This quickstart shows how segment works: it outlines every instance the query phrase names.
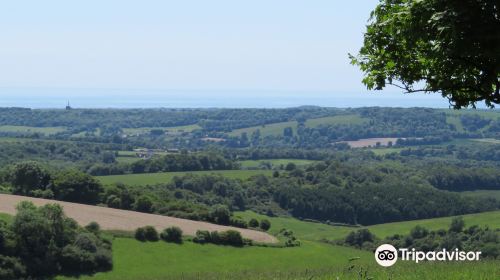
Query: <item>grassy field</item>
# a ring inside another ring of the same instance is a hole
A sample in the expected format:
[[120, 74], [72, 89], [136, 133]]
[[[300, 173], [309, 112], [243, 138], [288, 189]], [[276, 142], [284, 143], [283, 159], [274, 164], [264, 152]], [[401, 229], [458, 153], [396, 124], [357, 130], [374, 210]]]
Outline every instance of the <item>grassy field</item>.
[[115, 158], [118, 163], [133, 163], [139, 160], [141, 160], [140, 158], [127, 156], [119, 156]]
[[[370, 253], [352, 249], [313, 242], [304, 242], [301, 247], [289, 248], [275, 248], [253, 247], [237, 248], [226, 246], [202, 245], [186, 242], [182, 245], [168, 244], [164, 242], [150, 243], [141, 243], [132, 239], [122, 238], [116, 238], [113, 246], [114, 268], [112, 272], [96, 274], [92, 279], [120, 280], [135, 279], [221, 279], [225, 275], [236, 273], [243, 274], [241, 279], [247, 279], [256, 273], [275, 273], [280, 272], [284, 274], [293, 271], [302, 272], [308, 269], [320, 269], [329, 266], [343, 267], [348, 265], [348, 259], [360, 256], [367, 260], [372, 258]], [[79, 279], [87, 279], [86, 276]]]
[[[383, 268], [375, 264], [374, 258], [371, 252], [313, 242], [303, 242], [302, 247], [290, 248], [273, 248], [253, 247], [237, 248], [224, 246], [204, 245], [199, 245], [189, 242], [180, 245], [168, 244], [164, 242], [150, 243], [142, 243], [128, 238], [116, 238], [114, 242], [113, 249], [114, 267], [112, 271], [78, 278], [79, 279], [134, 280], [181, 279], [299, 279], [327, 279], [331, 280], [362, 279], [453, 280], [459, 279], [490, 280], [497, 279], [500, 274], [499, 262], [461, 263], [423, 263], [399, 262], [391, 268]], [[362, 278], [358, 273], [360, 266], [367, 270], [367, 278]], [[353, 263], [358, 264], [352, 271], [347, 268]], [[360, 258], [355, 261], [349, 263], [350, 258]], [[69, 279], [62, 276], [56, 279]]]
[[370, 151], [371, 151], [377, 155], [381, 155], [381, 156], [393, 153], [398, 153], [404, 149], [405, 148], [371, 148]]
[[230, 136], [239, 136], [243, 133], [246, 132], [249, 137], [257, 130], [260, 130], [261, 137], [283, 135], [283, 132], [286, 127], [291, 127], [295, 135], [298, 123], [295, 121], [290, 121], [288, 122], [283, 122], [270, 124], [239, 129], [234, 130], [229, 133]]
[[474, 191], [470, 191], [460, 192], [461, 195], [465, 196], [481, 198], [494, 198], [498, 200], [500, 200], [500, 190], [478, 190]]
[[[240, 136], [244, 131], [250, 136], [255, 130], [259, 129], [262, 137], [268, 136], [272, 136], [283, 135], [283, 130], [287, 127], [291, 127], [295, 135], [297, 129], [298, 123], [297, 121], [289, 121], [287, 122], [283, 122], [275, 123], [259, 126], [255, 126], [246, 128], [236, 129], [229, 133], [230, 136]], [[305, 123], [306, 127], [317, 127], [323, 124], [327, 125], [340, 124], [360, 124], [368, 120], [363, 118], [358, 115], [353, 114], [351, 115], [344, 115], [325, 117], [312, 119], [308, 119]]]
[[[312, 241], [324, 239], [333, 240], [345, 237], [350, 232], [360, 228], [343, 226], [334, 226], [318, 223], [300, 221], [296, 219], [283, 217], [269, 217], [249, 211], [237, 212], [234, 214], [248, 220], [251, 218], [263, 219], [264, 218], [271, 220], [271, 226], [270, 233], [276, 234], [280, 229], [285, 228], [293, 230], [295, 234], [303, 239]], [[397, 234], [408, 234], [413, 227], [420, 225], [432, 230], [445, 229], [449, 226], [453, 217], [446, 217], [442, 218], [428, 219], [381, 224], [366, 227], [379, 238], [384, 238], [390, 235]], [[477, 225], [483, 226], [487, 225], [491, 228], [500, 228], [500, 211], [489, 212], [467, 215], [463, 215], [466, 226]]]
[[66, 130], [66, 128], [62, 127], [35, 127], [23, 126], [19, 126], [3, 125], [5, 126], [0, 126], [0, 132], [21, 133], [38, 133], [46, 135], [52, 135]]
[[152, 185], [161, 183], [165, 183], [170, 181], [176, 176], [182, 176], [189, 173], [194, 174], [201, 175], [218, 174], [229, 178], [238, 179], [246, 179], [256, 175], [262, 174], [268, 176], [272, 175], [272, 171], [268, 170], [223, 170], [219, 171], [204, 171], [182, 172], [172, 172], [156, 173], [134, 174], [121, 175], [101, 176], [96, 177], [101, 183], [105, 184], [124, 183], [128, 185], [140, 186], [143, 185]]
[[271, 163], [273, 167], [278, 167], [282, 165], [285, 166], [289, 163], [293, 163], [297, 165], [298, 166], [303, 166], [311, 164], [317, 161], [312, 160], [294, 159], [293, 159], [269, 159], [265, 160], [248, 160], [240, 161], [239, 164], [240, 162], [242, 168], [257, 168], [263, 163]]
[[128, 135], [136, 135], [149, 134], [151, 130], [155, 129], [159, 129], [167, 131], [170, 133], [193, 132], [191, 131], [202, 128], [199, 125], [195, 124], [191, 125], [180, 126], [170, 127], [152, 127], [130, 128], [123, 128], [123, 132]]
[[9, 222], [12, 220], [12, 216], [4, 213], [0, 213], [0, 221], [4, 221]]
[[[443, 110], [446, 114], [446, 122], [455, 126], [456, 127], [458, 132], [464, 132], [465, 130], [461, 122], [460, 117], [462, 115], [468, 115], [475, 114], [488, 119], [495, 120], [500, 118], [500, 111], [496, 110], [497, 111], [487, 110], [461, 110], [457, 111], [451, 110]], [[490, 125], [488, 125], [483, 128], [478, 131], [483, 131], [488, 129]]]
[[327, 117], [311, 119], [309, 119], [305, 122], [305, 126], [313, 128], [317, 127], [321, 125], [333, 125], [338, 124], [336, 125], [345, 124], [362, 124], [368, 121], [369, 120], [361, 117], [361, 116], [354, 114], [350, 115], [342, 115]]
[[[152, 243], [143, 243], [127, 238], [116, 238], [113, 243], [114, 270], [78, 279], [141, 279], [145, 280], [162, 279], [309, 279], [339, 280], [348, 279], [405, 279], [409, 280], [434, 279], [438, 280], [471, 279], [497, 279], [500, 274], [500, 261], [487, 261], [476, 263], [425, 263], [399, 262], [391, 268], [382, 268], [375, 263], [372, 253], [351, 248], [335, 246], [313, 241], [325, 237], [330, 239], [334, 236], [344, 237], [352, 228], [338, 227], [300, 221], [289, 218], [269, 218], [272, 223], [271, 233], [285, 227], [293, 230], [302, 243], [301, 247], [289, 248], [277, 248], [253, 247], [237, 248], [225, 246], [203, 245], [186, 242], [182, 245], [175, 245], [162, 242]], [[450, 218], [388, 224], [368, 227], [377, 234], [407, 233], [412, 226], [421, 222], [432, 228], [447, 228]], [[466, 216], [466, 222], [487, 223], [498, 226], [500, 211]], [[264, 217], [251, 212], [238, 212], [237, 215], [247, 217]], [[359, 272], [360, 267], [368, 273], [366, 278], [360, 277]], [[354, 269], [348, 270], [352, 263], [356, 265]], [[348, 261], [352, 258], [360, 258], [354, 261]], [[57, 279], [67, 279], [62, 276]]]

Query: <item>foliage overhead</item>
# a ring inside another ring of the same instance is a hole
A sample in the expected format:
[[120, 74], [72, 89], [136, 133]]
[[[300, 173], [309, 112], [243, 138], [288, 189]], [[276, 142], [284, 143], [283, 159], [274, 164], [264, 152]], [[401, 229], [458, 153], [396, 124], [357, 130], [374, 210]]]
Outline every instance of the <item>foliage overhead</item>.
[[365, 74], [363, 82], [369, 89], [381, 90], [388, 84], [402, 88], [406, 93], [421, 92], [439, 92], [448, 99], [454, 108], [475, 107], [477, 102], [484, 101], [489, 108], [500, 102], [500, 6], [497, 0], [466, 0], [462, 1], [442, 0], [382, 0], [372, 13], [364, 38], [364, 44], [356, 57], [350, 56], [353, 64], [358, 65]]

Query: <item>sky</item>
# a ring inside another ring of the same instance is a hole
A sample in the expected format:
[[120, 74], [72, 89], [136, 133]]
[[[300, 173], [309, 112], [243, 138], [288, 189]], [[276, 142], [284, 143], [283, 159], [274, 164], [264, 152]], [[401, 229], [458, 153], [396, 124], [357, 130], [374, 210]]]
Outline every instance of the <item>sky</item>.
[[[308, 105], [334, 105], [342, 103], [348, 106], [384, 105], [384, 98], [393, 100], [391, 105], [448, 107], [448, 103], [436, 94], [430, 99], [420, 96], [405, 97], [399, 101], [401, 94], [398, 89], [389, 88], [372, 103], [367, 97], [367, 90], [361, 82], [362, 72], [350, 64], [348, 53], [356, 54], [362, 44], [364, 31], [371, 11], [378, 4], [377, 0], [340, 1], [330, 0], [209, 0], [134, 0], [20, 0], [16, 1], [3, 1], [0, 5], [0, 98], [0, 106], [54, 106], [60, 103], [62, 97], [74, 100], [78, 97], [88, 106], [118, 102], [121, 95], [126, 93], [129, 105], [148, 93], [156, 101], [158, 96], [189, 97], [175, 104], [191, 107], [218, 105], [219, 101], [196, 103], [200, 98], [217, 98], [229, 106], [246, 106], [239, 101], [228, 102], [228, 98], [236, 96], [248, 99], [278, 95], [272, 106], [280, 106], [280, 99], [294, 95], [294, 102], [283, 102], [283, 106]], [[315, 93], [314, 102], [308, 102], [308, 93]], [[323, 103], [322, 94], [332, 100]], [[250, 106], [266, 106], [265, 101]], [[107, 99], [96, 100], [104, 95]], [[163, 100], [163, 107], [169, 100]]]
[[157, 0], [82, 0], [78, 1], [56, 0], [24, 0], [20, 1], [3, 1], [0, 5], [0, 87], [118, 88], [151, 89], [210, 89], [273, 90], [362, 91], [361, 72], [349, 63], [348, 53], [356, 53], [362, 42], [362, 34], [370, 12], [377, 4], [378, 0], [337, 1], [327, 0], [259, 0], [245, 1], [223, 0], [187, 0], [179, 1]]

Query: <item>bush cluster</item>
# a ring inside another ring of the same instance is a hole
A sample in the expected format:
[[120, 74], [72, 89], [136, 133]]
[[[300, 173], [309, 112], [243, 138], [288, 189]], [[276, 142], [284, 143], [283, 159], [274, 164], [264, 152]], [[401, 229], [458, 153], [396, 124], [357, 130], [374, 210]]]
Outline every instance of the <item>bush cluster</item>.
[[247, 241], [243, 239], [240, 232], [234, 230], [230, 230], [221, 232], [215, 231], [212, 232], [200, 230], [196, 232], [196, 236], [193, 240], [193, 242], [203, 244], [207, 243], [211, 243], [219, 245], [227, 245], [239, 247], [242, 247]]
[[0, 222], [0, 279], [38, 279], [50, 277], [59, 274], [85, 274], [112, 269], [111, 241], [106, 239], [101, 236], [98, 223], [91, 223], [85, 228], [79, 227], [75, 221], [65, 216], [62, 207], [56, 204], [43, 206], [38, 208], [31, 202], [21, 202], [17, 207], [17, 213], [11, 223]]

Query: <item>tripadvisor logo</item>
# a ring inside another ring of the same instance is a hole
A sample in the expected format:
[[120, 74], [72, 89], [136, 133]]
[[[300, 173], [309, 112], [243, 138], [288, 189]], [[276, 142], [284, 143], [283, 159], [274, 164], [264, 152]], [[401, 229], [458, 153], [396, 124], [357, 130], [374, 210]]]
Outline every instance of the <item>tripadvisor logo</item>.
[[443, 249], [439, 251], [432, 251], [428, 252], [418, 251], [414, 249], [400, 248], [399, 250], [389, 244], [383, 244], [378, 247], [375, 252], [375, 259], [380, 266], [389, 267], [396, 263], [398, 259], [398, 254], [402, 261], [413, 261], [418, 264], [421, 261], [479, 261], [481, 253], [480, 251], [476, 252], [472, 251], [467, 252], [456, 249], [454, 250], [449, 250]]

